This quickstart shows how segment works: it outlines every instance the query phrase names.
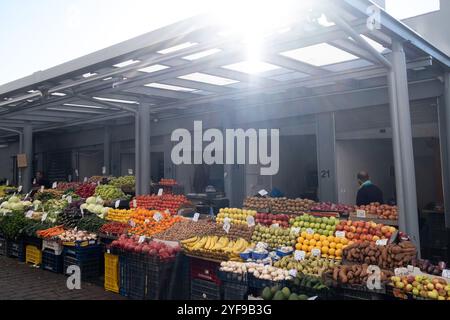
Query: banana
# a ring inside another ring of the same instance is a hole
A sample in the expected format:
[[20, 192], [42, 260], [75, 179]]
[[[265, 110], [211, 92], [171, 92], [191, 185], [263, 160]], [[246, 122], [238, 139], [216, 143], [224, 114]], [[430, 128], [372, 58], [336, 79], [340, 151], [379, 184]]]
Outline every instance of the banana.
[[200, 239], [193, 247], [194, 251], [195, 250], [202, 248], [203, 248], [207, 241], [208, 240], [207, 237], [204, 237]]
[[182, 240], [181, 243], [186, 245], [189, 244], [194, 243], [199, 240], [199, 237], [195, 236], [197, 237], [193, 237], [189, 239]]
[[211, 243], [209, 249], [212, 249], [216, 244], [218, 240], [218, 237], [217, 236], [213, 236], [211, 240]]
[[207, 241], [204, 247], [207, 251], [208, 250], [211, 244], [211, 241], [212, 239], [209, 235], [207, 238]]

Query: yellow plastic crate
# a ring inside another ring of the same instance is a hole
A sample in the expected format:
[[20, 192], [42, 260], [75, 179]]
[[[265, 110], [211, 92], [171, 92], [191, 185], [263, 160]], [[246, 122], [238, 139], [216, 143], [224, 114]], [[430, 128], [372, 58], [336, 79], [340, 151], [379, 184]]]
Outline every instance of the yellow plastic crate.
[[105, 274], [104, 279], [104, 287], [106, 291], [110, 291], [115, 293], [119, 293], [119, 256], [110, 254], [105, 252], [104, 257]]
[[26, 255], [25, 259], [26, 263], [31, 263], [35, 265], [40, 265], [42, 262], [42, 252], [38, 247], [31, 245], [27, 245], [26, 248]]

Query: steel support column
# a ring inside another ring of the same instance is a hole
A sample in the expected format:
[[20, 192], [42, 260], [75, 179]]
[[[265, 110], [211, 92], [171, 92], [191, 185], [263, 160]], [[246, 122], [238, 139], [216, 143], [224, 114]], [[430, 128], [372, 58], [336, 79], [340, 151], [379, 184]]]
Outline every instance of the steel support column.
[[23, 188], [25, 192], [29, 192], [32, 187], [33, 171], [33, 129], [31, 124], [26, 124], [23, 129], [23, 151], [26, 155], [27, 161], [27, 167], [23, 169], [22, 178], [22, 182]]
[[151, 169], [150, 132], [150, 107], [144, 104], [140, 104], [138, 108], [138, 112], [136, 116], [137, 132], [136, 141], [137, 139], [135, 155], [137, 163], [136, 164], [136, 177], [139, 177], [138, 187], [136, 191], [137, 195], [150, 194], [151, 174]]
[[[442, 167], [446, 169], [442, 171], [445, 173], [444, 177], [450, 175], [449, 169], [450, 170], [449, 164], [450, 160], [450, 72], [446, 72], [444, 77], [445, 77], [444, 83], [445, 81], [444, 94], [443, 99], [439, 100], [444, 104], [440, 109], [440, 110], [444, 109], [443, 115], [445, 124], [445, 138], [443, 142], [441, 139], [441, 144], [445, 143], [446, 159], [446, 162], [443, 162]], [[450, 185], [450, 181], [444, 181], [444, 190], [445, 212], [445, 218], [446, 228], [450, 228], [450, 189], [445, 187]]]
[[112, 170], [111, 169], [111, 131], [109, 126], [105, 126], [104, 131], [104, 152], [103, 156], [104, 156], [103, 166], [105, 167], [105, 171], [104, 175], [110, 175]]
[[334, 113], [325, 113], [316, 115], [317, 124], [316, 128], [318, 171], [318, 185], [319, 183], [318, 197], [320, 201], [329, 201], [335, 203], [337, 202], [336, 160], [335, 143], [335, 120]]
[[413, 148], [412, 128], [410, 110], [407, 73], [405, 52], [401, 43], [393, 40], [391, 58], [392, 68], [389, 74], [389, 91], [391, 98], [392, 129], [393, 131], [394, 152], [396, 177], [397, 195], [400, 207], [399, 217], [400, 229], [408, 234], [412, 239], [418, 248], [420, 248], [420, 241], [419, 230], [415, 172]]

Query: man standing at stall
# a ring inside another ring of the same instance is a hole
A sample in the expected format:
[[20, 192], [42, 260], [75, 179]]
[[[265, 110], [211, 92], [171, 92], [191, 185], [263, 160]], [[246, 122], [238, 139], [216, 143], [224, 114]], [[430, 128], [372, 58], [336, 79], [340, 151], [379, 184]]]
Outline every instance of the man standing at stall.
[[369, 173], [362, 171], [357, 174], [358, 183], [360, 187], [357, 193], [356, 204], [359, 206], [363, 205], [367, 205], [371, 203], [377, 202], [381, 204], [383, 203], [383, 194], [380, 188], [379, 188], [370, 181]]

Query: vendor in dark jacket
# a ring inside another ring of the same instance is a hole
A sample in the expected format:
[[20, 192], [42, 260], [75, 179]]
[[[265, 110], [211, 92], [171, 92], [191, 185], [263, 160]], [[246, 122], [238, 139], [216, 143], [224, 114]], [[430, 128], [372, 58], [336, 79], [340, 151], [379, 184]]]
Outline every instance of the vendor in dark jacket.
[[360, 186], [359, 191], [358, 189], [356, 203], [359, 206], [363, 205], [367, 205], [374, 202], [383, 203], [383, 194], [380, 188], [379, 188], [370, 181], [370, 178], [368, 173], [364, 171], [360, 171], [357, 175], [358, 182]]

